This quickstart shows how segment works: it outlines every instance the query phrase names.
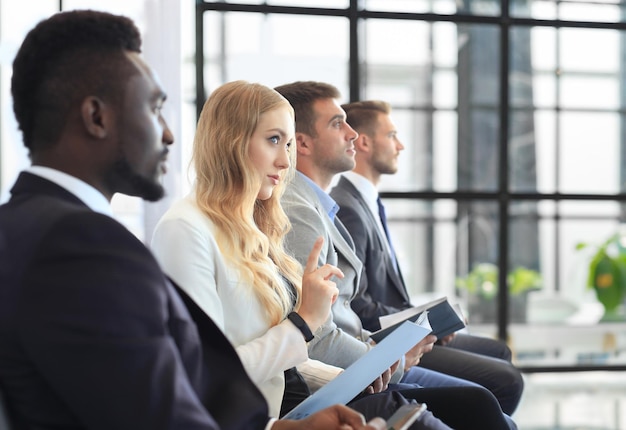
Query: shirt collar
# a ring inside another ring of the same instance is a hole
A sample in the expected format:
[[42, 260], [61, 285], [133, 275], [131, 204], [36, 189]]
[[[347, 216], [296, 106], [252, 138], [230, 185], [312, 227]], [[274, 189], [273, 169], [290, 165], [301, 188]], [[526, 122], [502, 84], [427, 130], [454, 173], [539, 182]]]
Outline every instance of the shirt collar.
[[375, 185], [365, 177], [350, 170], [349, 172], [342, 173], [344, 177], [353, 184], [365, 201], [367, 206], [374, 218], [379, 231], [384, 237], [387, 237], [381, 221], [378, 203], [379, 193]]
[[73, 194], [92, 210], [99, 213], [113, 217], [113, 213], [109, 202], [103, 194], [93, 187], [85, 182], [73, 176], [67, 174], [58, 170], [42, 166], [31, 166], [25, 171], [48, 180], [63, 188]]
[[317, 196], [324, 210], [328, 215], [333, 222], [335, 217], [339, 209], [339, 207], [335, 201], [331, 198], [329, 194], [320, 187], [312, 180], [308, 177], [300, 172], [297, 172], [310, 186], [313, 190]]
[[367, 201], [367, 203], [374, 207], [378, 207], [376, 201], [378, 198], [378, 190], [374, 184], [368, 179], [364, 176], [354, 172], [346, 172], [342, 175], [350, 181]]
[[344, 172], [343, 176], [351, 182], [360, 193], [367, 202], [369, 207], [376, 209], [372, 212], [377, 214], [378, 210], [377, 200], [379, 196], [379, 192], [373, 183], [369, 180], [363, 176], [359, 174], [352, 171]]

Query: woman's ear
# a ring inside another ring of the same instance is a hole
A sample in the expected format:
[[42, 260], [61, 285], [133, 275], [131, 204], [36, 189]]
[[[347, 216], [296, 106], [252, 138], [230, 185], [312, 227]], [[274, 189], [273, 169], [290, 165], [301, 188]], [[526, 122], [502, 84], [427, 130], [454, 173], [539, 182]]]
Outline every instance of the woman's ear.
[[89, 96], [84, 99], [81, 105], [81, 119], [87, 133], [96, 138], [104, 138], [108, 135], [109, 119], [108, 117], [110, 110], [104, 102], [100, 98], [93, 96]]

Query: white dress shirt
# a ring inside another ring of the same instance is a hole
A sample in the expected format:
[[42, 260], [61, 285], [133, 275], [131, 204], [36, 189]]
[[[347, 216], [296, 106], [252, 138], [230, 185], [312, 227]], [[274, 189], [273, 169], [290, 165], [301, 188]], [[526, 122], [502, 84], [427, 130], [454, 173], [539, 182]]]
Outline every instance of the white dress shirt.
[[395, 256], [393, 256], [388, 242], [386, 233], [382, 225], [377, 200], [380, 194], [374, 184], [362, 175], [351, 171], [343, 172], [343, 176], [352, 183], [359, 192], [365, 201], [369, 210], [374, 216], [378, 230], [381, 233], [381, 237], [385, 238], [384, 244], [385, 243], [388, 252], [395, 261]]
[[58, 185], [73, 194], [92, 210], [99, 213], [113, 217], [113, 213], [109, 202], [103, 194], [92, 186], [77, 178], [55, 169], [47, 167], [34, 165], [24, 170], [25, 171], [48, 180]]

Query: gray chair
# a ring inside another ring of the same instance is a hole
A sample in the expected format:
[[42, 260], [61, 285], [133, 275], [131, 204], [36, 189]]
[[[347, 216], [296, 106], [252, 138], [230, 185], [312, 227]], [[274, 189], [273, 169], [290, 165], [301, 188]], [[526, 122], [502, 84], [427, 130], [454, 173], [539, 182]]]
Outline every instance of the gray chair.
[[12, 428], [9, 421], [8, 413], [7, 409], [2, 392], [0, 390], [0, 430], [11, 430]]

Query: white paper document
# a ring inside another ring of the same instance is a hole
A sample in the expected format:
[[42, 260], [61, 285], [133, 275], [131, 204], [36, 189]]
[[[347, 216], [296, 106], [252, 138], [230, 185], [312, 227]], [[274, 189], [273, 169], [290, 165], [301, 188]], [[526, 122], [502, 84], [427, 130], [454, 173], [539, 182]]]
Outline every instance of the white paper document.
[[334, 404], [346, 404], [360, 393], [388, 368], [431, 332], [430, 328], [424, 328], [410, 321], [406, 321], [363, 356], [347, 368], [334, 379], [325, 385], [283, 417], [287, 419], [300, 419]]
[[411, 317], [415, 315], [420, 314], [432, 306], [438, 304], [447, 300], [445, 296], [430, 302], [417, 306], [410, 308], [391, 314], [384, 315], [379, 317], [379, 322], [381, 326], [381, 329], [385, 329], [394, 325]]
[[394, 330], [397, 325], [406, 320], [415, 321], [426, 311], [428, 312], [428, 319], [434, 334], [440, 339], [465, 327], [464, 318], [460, 312], [460, 309], [456, 310], [448, 301], [446, 297], [438, 299], [422, 305], [411, 308], [393, 314], [385, 315], [378, 318], [382, 329], [375, 332], [371, 333], [371, 338], [378, 342]]

